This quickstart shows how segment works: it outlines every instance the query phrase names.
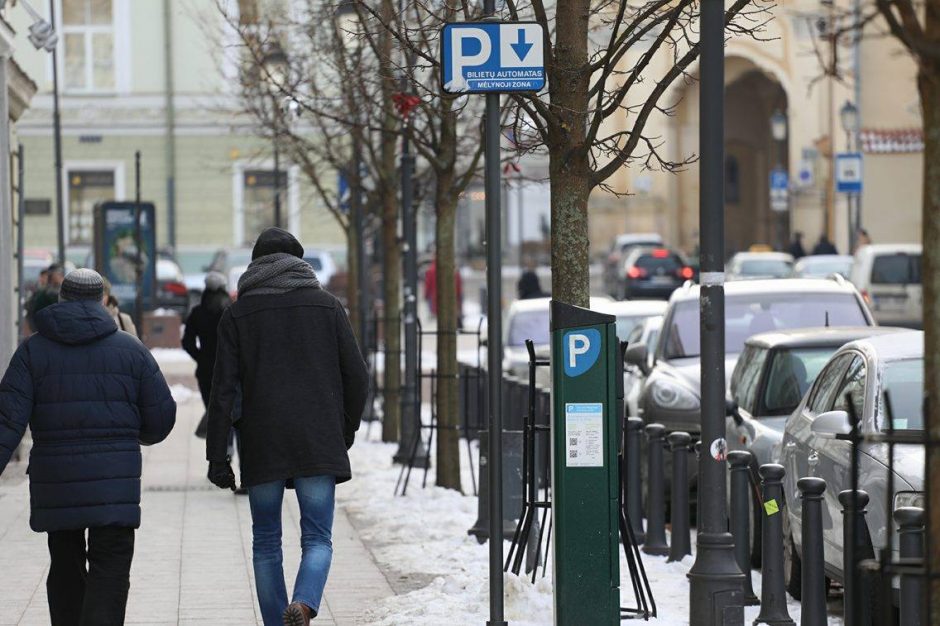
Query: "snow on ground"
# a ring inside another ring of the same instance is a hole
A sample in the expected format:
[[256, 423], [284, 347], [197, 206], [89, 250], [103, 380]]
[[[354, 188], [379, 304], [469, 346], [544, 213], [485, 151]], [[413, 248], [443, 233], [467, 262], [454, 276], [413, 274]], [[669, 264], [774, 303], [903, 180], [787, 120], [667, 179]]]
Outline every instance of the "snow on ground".
[[170, 391], [174, 401], [178, 404], [184, 403], [197, 396], [197, 394], [189, 387], [179, 383], [170, 385]]
[[[434, 471], [429, 472], [429, 487], [421, 489], [422, 470], [413, 470], [406, 497], [395, 497], [394, 492], [400, 469], [390, 461], [398, 445], [378, 443], [379, 430], [375, 428], [367, 439], [366, 435], [350, 450], [354, 479], [337, 490], [338, 499], [352, 515], [356, 526], [383, 570], [390, 571], [389, 579], [427, 580], [431, 582], [413, 591], [389, 598], [370, 610], [371, 626], [396, 626], [402, 624], [459, 624], [484, 623], [488, 618], [488, 547], [466, 534], [477, 518], [477, 498], [432, 486]], [[653, 592], [658, 614], [657, 623], [673, 626], [688, 624], [689, 602], [687, 573], [694, 560], [691, 556], [674, 563], [666, 563], [666, 557], [643, 556], [643, 561]], [[540, 569], [534, 586], [528, 577], [505, 576], [505, 612], [510, 623], [520, 626], [552, 624], [552, 563], [550, 557], [545, 578]], [[621, 550], [621, 605], [635, 606], [625, 558]], [[465, 491], [471, 492], [467, 464], [468, 452], [461, 443]], [[799, 624], [800, 605], [787, 596], [790, 616]], [[745, 607], [745, 623], [750, 624], [758, 616], [760, 606]], [[760, 574], [756, 570], [753, 575], [754, 592], [760, 595]], [[841, 618], [831, 617], [829, 624], [841, 625]], [[505, 542], [503, 555], [508, 554], [510, 543]]]
[[182, 348], [153, 348], [151, 352], [158, 364], [162, 367], [168, 364], [189, 363], [193, 363], [192, 358]]

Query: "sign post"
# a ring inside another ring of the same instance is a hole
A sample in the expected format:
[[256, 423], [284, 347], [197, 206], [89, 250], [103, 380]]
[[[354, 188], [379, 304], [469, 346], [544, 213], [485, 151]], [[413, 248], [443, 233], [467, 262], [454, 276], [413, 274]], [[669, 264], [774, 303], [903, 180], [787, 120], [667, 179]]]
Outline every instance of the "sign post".
[[789, 177], [787, 171], [782, 168], [774, 168], [770, 174], [770, 197], [771, 209], [775, 212], [784, 212], [788, 209]]
[[551, 306], [552, 354], [552, 516], [555, 529], [554, 548], [554, 611], [556, 624], [620, 624], [620, 612], [618, 463], [619, 431], [617, 400], [617, 358], [619, 354], [614, 316], [598, 313], [552, 300]]
[[441, 87], [445, 94], [486, 93], [484, 132], [485, 175], [485, 228], [487, 263], [487, 305], [488, 337], [487, 362], [489, 401], [488, 413], [489, 511], [489, 564], [490, 626], [504, 626], [503, 568], [502, 521], [502, 437], [501, 388], [503, 351], [502, 338], [500, 163], [500, 93], [537, 92], [545, 88], [544, 49], [545, 34], [538, 23], [495, 22], [495, 0], [484, 0], [484, 22], [446, 23], [441, 32]]
[[852, 253], [854, 246], [854, 232], [861, 227], [860, 221], [861, 217], [853, 206], [862, 192], [863, 186], [863, 161], [861, 152], [848, 152], [836, 154], [836, 191], [847, 195], [848, 250]]

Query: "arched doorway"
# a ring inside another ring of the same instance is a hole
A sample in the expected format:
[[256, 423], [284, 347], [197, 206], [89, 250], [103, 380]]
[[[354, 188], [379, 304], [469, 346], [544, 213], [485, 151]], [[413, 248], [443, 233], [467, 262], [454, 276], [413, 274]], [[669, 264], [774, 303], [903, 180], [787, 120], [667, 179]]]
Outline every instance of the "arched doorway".
[[[776, 141], [771, 134], [771, 117], [777, 112], [787, 115], [788, 102], [786, 91], [777, 79], [750, 60], [741, 56], [728, 56], [725, 62], [725, 110], [724, 123], [725, 145], [725, 222], [726, 256], [760, 243], [782, 248], [789, 238], [788, 212], [776, 212], [771, 209], [770, 194], [770, 172], [778, 167], [788, 170], [787, 139]], [[680, 245], [686, 249], [693, 250], [698, 242], [698, 168], [692, 167], [677, 176], [678, 205], [676, 229]], [[680, 155], [700, 155], [698, 140], [698, 82], [688, 84], [680, 93], [681, 100], [673, 120], [673, 134]]]

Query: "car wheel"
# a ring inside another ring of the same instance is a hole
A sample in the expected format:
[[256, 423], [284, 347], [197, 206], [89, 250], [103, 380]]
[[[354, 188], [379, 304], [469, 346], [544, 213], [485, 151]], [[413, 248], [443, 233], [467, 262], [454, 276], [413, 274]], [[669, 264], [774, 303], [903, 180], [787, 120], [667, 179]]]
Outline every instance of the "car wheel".
[[783, 572], [786, 591], [796, 600], [801, 600], [801, 561], [799, 556], [796, 551], [794, 542], [789, 527], [787, 512], [784, 510], [780, 512], [784, 515], [783, 522], [784, 549], [783, 552]]

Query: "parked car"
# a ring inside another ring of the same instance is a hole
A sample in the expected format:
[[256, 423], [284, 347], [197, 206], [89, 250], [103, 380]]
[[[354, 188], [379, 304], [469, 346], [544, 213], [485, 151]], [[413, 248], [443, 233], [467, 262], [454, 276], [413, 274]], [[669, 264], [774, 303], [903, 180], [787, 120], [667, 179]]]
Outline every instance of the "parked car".
[[229, 277], [230, 281], [229, 285], [230, 289], [236, 287], [231, 282], [231, 272], [233, 268], [247, 266], [251, 261], [252, 248], [248, 247], [237, 247], [235, 248], [222, 248], [216, 251], [212, 259], [206, 267], [205, 272], [216, 271]]
[[801, 258], [794, 263], [793, 270], [793, 277], [802, 278], [824, 278], [832, 274], [838, 274], [848, 279], [851, 271], [853, 260], [852, 255], [809, 255]]
[[726, 265], [727, 280], [751, 280], [765, 278], [783, 278], [792, 276], [794, 260], [790, 254], [778, 252], [740, 252], [735, 254]]
[[[828, 280], [792, 279], [741, 281], [725, 285], [725, 331], [726, 375], [728, 379], [747, 339], [758, 333], [776, 330], [825, 326], [873, 326], [875, 321], [856, 289], [839, 276]], [[694, 434], [700, 432], [700, 385], [699, 286], [688, 284], [675, 292], [670, 300], [650, 371], [639, 402], [639, 413], [647, 423], [663, 423], [669, 431], [684, 430]], [[628, 348], [627, 361], [641, 369], [648, 368], [649, 349], [641, 343]]]
[[677, 252], [663, 247], [634, 247], [627, 256], [623, 265], [622, 291], [620, 295], [625, 299], [651, 298], [667, 300], [672, 292], [694, 276], [694, 271]]
[[[800, 594], [800, 561], [802, 553], [801, 504], [796, 485], [800, 477], [814, 476], [826, 480], [822, 518], [833, 522], [823, 524], [825, 575], [836, 582], [843, 582], [843, 540], [839, 492], [850, 488], [851, 447], [849, 442], [833, 437], [850, 432], [848, 409], [855, 409], [863, 435], [884, 432], [888, 415], [886, 401], [890, 398], [894, 429], [898, 431], [922, 431], [924, 391], [924, 336], [922, 332], [908, 332], [877, 336], [848, 343], [833, 355], [786, 424], [779, 460], [786, 470], [784, 482], [784, 574], [789, 593], [798, 599]], [[865, 520], [868, 532], [861, 537], [877, 552], [887, 544], [886, 498], [893, 497], [892, 507], [924, 505], [924, 448], [920, 445], [896, 445], [893, 470], [894, 496], [887, 492], [888, 463], [887, 446], [881, 443], [862, 442], [859, 449], [859, 482], [870, 497]], [[878, 594], [868, 594], [869, 601], [877, 603]], [[896, 559], [898, 542], [895, 535], [892, 540]]]
[[851, 274], [851, 280], [863, 295], [879, 323], [920, 328], [923, 323], [923, 296], [921, 280], [921, 260], [922, 246], [918, 244], [873, 244], [860, 247], [855, 254]]
[[596, 311], [616, 316], [616, 331], [619, 342], [627, 341], [636, 328], [651, 317], [661, 317], [666, 311], [668, 303], [660, 300], [611, 301], [595, 300], [592, 306]]
[[183, 273], [179, 265], [171, 259], [163, 258], [158, 258], [156, 266], [156, 277], [157, 285], [154, 305], [158, 308], [169, 309], [178, 313], [183, 320], [188, 313], [190, 303], [188, 290], [184, 282]]
[[[534, 298], [523, 300], [517, 300], [511, 304], [505, 316], [504, 327], [504, 350], [503, 369], [506, 375], [528, 380], [528, 368], [529, 358], [525, 343], [529, 339], [533, 340], [536, 353], [540, 358], [548, 359], [550, 355], [550, 322], [549, 314], [550, 298]], [[590, 307], [597, 310], [611, 302], [609, 299], [602, 297], [591, 297]], [[539, 368], [539, 383], [547, 386], [550, 373], [547, 368]]]
[[628, 345], [643, 343], [647, 348], [648, 354], [648, 366], [644, 371], [634, 365], [624, 362], [624, 392], [627, 414], [629, 416], [639, 416], [638, 402], [646, 379], [646, 374], [652, 367], [652, 359], [657, 341], [662, 327], [663, 315], [658, 315], [647, 318], [633, 328], [627, 338]]
[[[749, 450], [752, 455], [751, 473], [756, 485], [759, 481], [757, 468], [766, 463], [775, 462], [786, 422], [833, 353], [848, 342], [885, 333], [902, 331], [898, 328], [862, 326], [858, 327], [820, 327], [775, 331], [757, 334], [748, 339], [731, 376], [729, 392], [730, 405], [726, 423], [727, 450]], [[752, 512], [752, 560], [757, 563], [760, 557], [760, 526], [762, 517], [759, 503], [754, 500]]]
[[623, 262], [631, 248], [638, 246], [661, 246], [663, 242], [662, 236], [657, 233], [628, 233], [619, 235], [614, 239], [605, 261], [604, 270], [604, 291], [613, 297], [618, 297], [622, 294]]
[[204, 288], [205, 276], [216, 254], [213, 250], [205, 248], [178, 247], [173, 256], [174, 260], [178, 263], [183, 273], [184, 283], [191, 295], [200, 296]]
[[315, 249], [305, 249], [304, 260], [308, 262], [314, 270], [322, 286], [326, 288], [330, 285], [330, 281], [337, 272], [337, 266], [333, 258], [328, 252]]

